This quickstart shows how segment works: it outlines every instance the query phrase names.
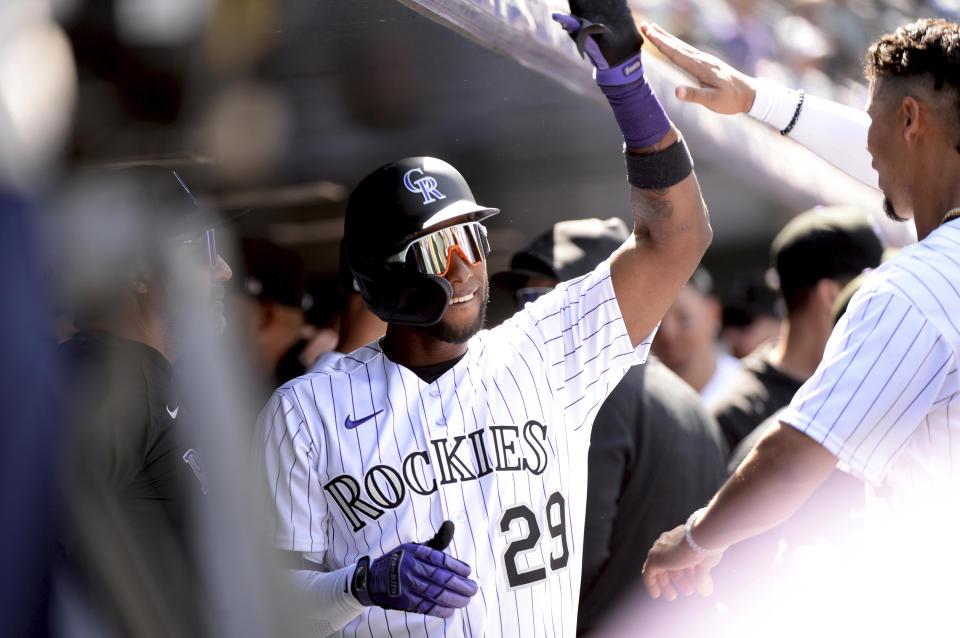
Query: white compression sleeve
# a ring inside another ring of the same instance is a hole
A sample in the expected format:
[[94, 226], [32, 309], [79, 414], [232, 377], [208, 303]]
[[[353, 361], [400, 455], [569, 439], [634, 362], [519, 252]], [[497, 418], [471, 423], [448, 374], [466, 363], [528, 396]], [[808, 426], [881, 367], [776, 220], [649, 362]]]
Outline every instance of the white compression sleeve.
[[294, 578], [301, 596], [302, 608], [308, 611], [308, 620], [312, 629], [311, 635], [321, 637], [336, 633], [366, 608], [350, 592], [349, 587], [356, 565], [350, 565], [332, 572], [320, 572], [308, 570], [287, 570]]
[[[852, 177], [873, 188], [878, 188], [878, 177], [871, 165], [872, 159], [866, 148], [867, 132], [870, 125], [870, 117], [864, 111], [805, 94], [802, 108], [798, 119], [789, 136]], [[773, 82], [761, 79], [758, 84], [755, 100], [748, 114], [780, 130], [786, 128], [791, 120], [798, 104], [799, 96], [798, 91], [786, 88]]]

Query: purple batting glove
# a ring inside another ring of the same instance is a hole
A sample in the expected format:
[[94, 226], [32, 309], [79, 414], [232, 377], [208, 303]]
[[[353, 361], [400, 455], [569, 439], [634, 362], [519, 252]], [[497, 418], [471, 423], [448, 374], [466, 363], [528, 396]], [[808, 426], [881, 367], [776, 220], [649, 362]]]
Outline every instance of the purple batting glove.
[[[447, 554], [424, 544], [406, 542], [371, 563], [368, 556], [359, 561], [353, 580], [353, 595], [364, 605], [412, 612], [446, 618], [452, 616], [455, 610], [466, 606], [478, 590], [477, 584], [469, 578], [471, 567]], [[430, 543], [447, 545], [437, 541], [437, 537], [446, 536], [447, 544], [452, 536], [452, 522], [449, 527], [445, 524]]]

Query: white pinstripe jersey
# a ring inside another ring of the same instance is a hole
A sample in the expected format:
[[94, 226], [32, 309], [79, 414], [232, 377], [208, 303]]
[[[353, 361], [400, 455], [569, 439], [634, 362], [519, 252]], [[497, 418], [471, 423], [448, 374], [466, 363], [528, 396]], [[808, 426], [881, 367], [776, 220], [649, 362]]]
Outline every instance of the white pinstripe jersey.
[[960, 415], [960, 255], [960, 220], [941, 225], [921, 242], [904, 248], [899, 256], [870, 275], [833, 331], [818, 370], [799, 390], [781, 420], [806, 433], [836, 455], [851, 472], [867, 480], [895, 511], [924, 506], [925, 500], [936, 509], [943, 509], [942, 497], [948, 497], [956, 513], [960, 508]]
[[426, 383], [409, 370], [386, 359], [377, 342], [361, 348], [322, 371], [307, 374], [279, 388], [261, 414], [259, 428], [267, 476], [276, 514], [275, 544], [280, 548], [300, 552], [334, 571], [366, 555], [375, 558], [402, 543], [428, 541], [445, 519], [457, 526], [448, 553], [471, 565], [480, 590], [467, 607], [448, 620], [371, 607], [342, 629], [344, 636], [574, 636], [579, 593], [588, 446], [595, 412], [629, 367], [645, 359], [650, 339], [633, 349], [611, 285], [608, 260], [590, 274], [563, 284], [497, 328], [479, 333], [470, 341], [466, 356], [433, 383]]

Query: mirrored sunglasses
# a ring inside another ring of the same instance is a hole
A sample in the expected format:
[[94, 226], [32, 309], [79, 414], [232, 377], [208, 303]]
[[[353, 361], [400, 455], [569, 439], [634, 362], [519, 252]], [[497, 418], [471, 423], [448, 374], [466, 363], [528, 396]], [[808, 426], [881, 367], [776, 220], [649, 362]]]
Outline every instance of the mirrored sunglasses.
[[456, 250], [469, 265], [476, 265], [485, 259], [490, 250], [486, 230], [479, 222], [470, 222], [441, 229], [419, 238], [410, 243], [400, 252], [388, 258], [388, 262], [406, 262], [415, 267], [418, 272], [429, 275], [444, 276], [448, 273], [452, 252]]

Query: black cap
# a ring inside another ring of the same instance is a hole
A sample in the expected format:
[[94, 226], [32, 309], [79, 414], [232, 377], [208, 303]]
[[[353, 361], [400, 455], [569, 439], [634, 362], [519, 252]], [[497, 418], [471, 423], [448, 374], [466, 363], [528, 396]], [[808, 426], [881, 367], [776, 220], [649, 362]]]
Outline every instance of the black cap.
[[765, 316], [783, 320], [786, 314], [784, 303], [779, 292], [769, 284], [761, 271], [741, 276], [734, 280], [729, 286], [723, 298], [723, 326], [728, 327], [742, 327], [750, 325], [756, 318]]
[[530, 276], [553, 278], [559, 282], [568, 280], [590, 272], [626, 240], [629, 234], [626, 224], [619, 218], [600, 219], [592, 218], [558, 222], [548, 231], [537, 238], [524, 250], [513, 256], [510, 270], [493, 276], [492, 283], [510, 289], [516, 289]]
[[781, 290], [787, 295], [814, 284], [821, 279], [839, 279], [856, 276], [868, 268], [875, 268], [880, 264], [883, 251], [882, 244], [865, 215], [856, 209], [841, 206], [815, 208], [800, 214], [790, 221], [775, 237], [771, 246], [771, 262], [777, 273]]
[[245, 294], [252, 297], [298, 308], [303, 308], [305, 289], [305, 271], [303, 263], [298, 255], [265, 239], [246, 237], [241, 239], [243, 261], [239, 275], [232, 278]]
[[355, 267], [358, 260], [384, 258], [399, 249], [405, 243], [450, 220], [479, 221], [500, 211], [477, 204], [470, 189], [462, 175], [449, 163], [433, 157], [410, 157], [382, 166], [364, 178], [352, 192], [347, 205], [344, 238], [350, 263]]

